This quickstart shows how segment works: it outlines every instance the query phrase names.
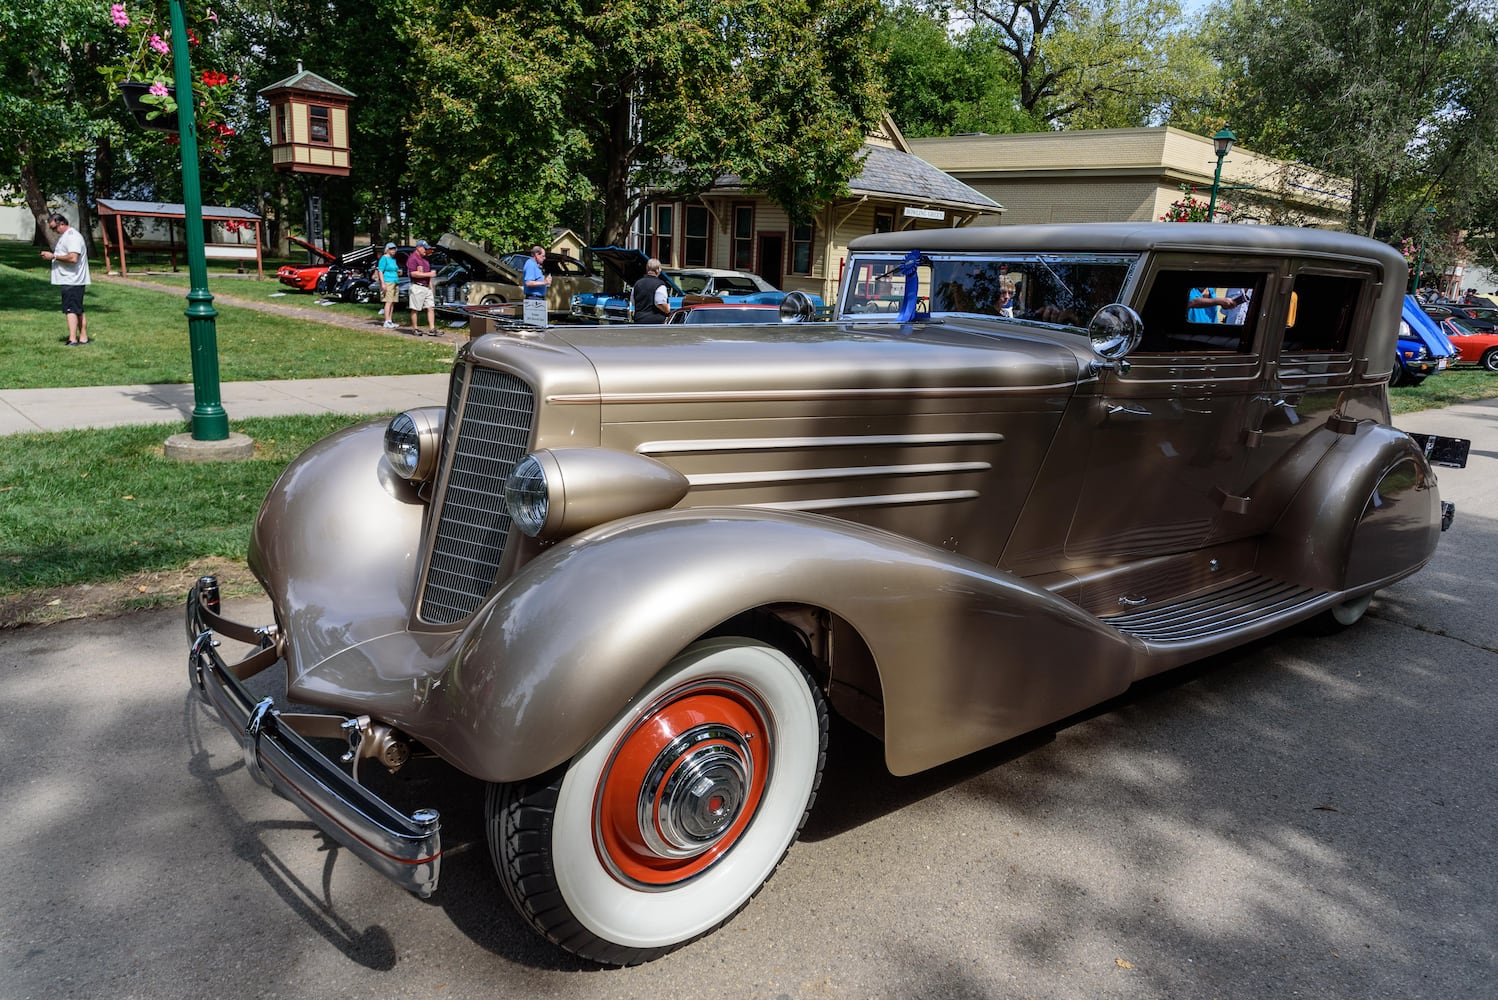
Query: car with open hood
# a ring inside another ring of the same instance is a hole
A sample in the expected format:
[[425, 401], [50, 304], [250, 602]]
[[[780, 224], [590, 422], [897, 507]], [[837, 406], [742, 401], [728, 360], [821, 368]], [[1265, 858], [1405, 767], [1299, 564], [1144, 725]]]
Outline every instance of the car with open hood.
[[289, 242], [305, 248], [311, 257], [318, 258], [316, 263], [284, 265], [278, 269], [277, 276], [279, 283], [300, 291], [312, 292], [317, 289], [319, 280], [325, 276], [331, 264], [338, 258], [326, 250], [296, 236], [289, 236]]
[[[442, 810], [479, 799], [499, 889], [472, 878], [457, 891], [508, 900], [535, 931], [591, 962], [625, 965], [651, 960], [728, 924], [778, 868], [815, 806], [831, 739], [856, 727], [879, 741], [890, 773], [915, 775], [1090, 710], [1150, 677], [1309, 622], [1328, 630], [1356, 625], [1381, 590], [1425, 567], [1456, 511], [1440, 494], [1434, 461], [1459, 463], [1463, 441], [1413, 438], [1391, 424], [1388, 389], [1408, 264], [1391, 246], [1348, 234], [1267, 226], [1126, 223], [908, 231], [863, 237], [850, 244], [832, 319], [768, 324], [537, 327], [499, 322], [457, 349], [445, 402], [339, 431], [290, 463], [254, 520], [247, 561], [269, 600], [269, 621], [244, 624], [210, 576], [188, 593], [189, 681], [234, 736], [234, 762], [283, 793], [329, 838], [409, 892], [430, 896], [443, 872]], [[194, 846], [227, 864], [246, 864], [232, 840], [198, 836]]]

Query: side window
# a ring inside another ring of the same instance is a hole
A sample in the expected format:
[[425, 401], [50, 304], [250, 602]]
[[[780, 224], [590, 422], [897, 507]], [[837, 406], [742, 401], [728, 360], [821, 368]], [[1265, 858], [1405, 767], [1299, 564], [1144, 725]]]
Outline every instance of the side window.
[[1347, 350], [1362, 293], [1366, 283], [1362, 278], [1348, 275], [1319, 274], [1307, 271], [1295, 275], [1291, 302], [1282, 347], [1282, 353], [1335, 353]]
[[329, 111], [327, 107], [312, 105], [310, 109], [310, 138], [313, 143], [330, 143]]
[[710, 261], [709, 242], [710, 229], [708, 210], [700, 205], [687, 205], [684, 210], [683, 266], [708, 266]]
[[734, 228], [733, 232], [732, 265], [734, 269], [747, 271], [752, 268], [753, 258], [754, 209], [752, 205], [735, 205], [734, 210]]
[[1141, 314], [1145, 329], [1144, 338], [1137, 353], [1250, 353], [1254, 349], [1260, 304], [1269, 276], [1263, 272], [1192, 269], [1188, 270], [1163, 270], [1157, 274]]

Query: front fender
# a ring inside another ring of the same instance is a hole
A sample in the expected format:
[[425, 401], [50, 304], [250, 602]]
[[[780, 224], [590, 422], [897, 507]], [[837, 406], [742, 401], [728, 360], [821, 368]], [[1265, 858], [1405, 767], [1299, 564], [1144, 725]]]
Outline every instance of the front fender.
[[434, 693], [446, 716], [422, 727], [421, 738], [470, 774], [489, 780], [516, 780], [546, 771], [573, 756], [612, 720], [669, 660], [705, 631], [745, 610], [784, 601], [818, 606], [843, 617], [864, 637], [875, 659], [884, 693], [886, 758], [894, 774], [913, 773], [1025, 732], [1104, 700], [1129, 686], [1142, 647], [1064, 600], [988, 565], [861, 525], [812, 514], [724, 508], [639, 515], [573, 538], [530, 563], [498, 592], [467, 629]]
[[418, 639], [435, 646], [442, 637], [412, 636], [406, 630], [414, 595], [425, 505], [411, 484], [398, 477], [383, 458], [383, 418], [347, 428], [319, 441], [287, 466], [264, 500], [251, 534], [248, 562], [277, 608], [278, 623], [285, 634], [289, 683], [300, 698], [311, 703], [342, 706], [349, 697], [364, 698], [374, 689], [395, 688], [397, 695], [367, 703], [365, 711], [395, 713], [410, 685], [401, 677], [384, 679], [357, 664], [342, 670], [316, 670], [329, 660], [381, 637], [398, 636], [409, 649], [386, 650], [379, 673], [417, 676], [435, 670], [427, 655], [415, 647]]

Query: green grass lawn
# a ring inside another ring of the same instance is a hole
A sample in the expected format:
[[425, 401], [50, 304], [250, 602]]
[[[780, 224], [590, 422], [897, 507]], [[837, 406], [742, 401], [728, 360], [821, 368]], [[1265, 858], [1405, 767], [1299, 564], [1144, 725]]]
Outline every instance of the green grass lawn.
[[255, 439], [254, 457], [238, 462], [183, 463], [163, 457], [164, 429], [156, 424], [78, 431], [8, 435], [0, 452], [0, 606], [19, 593], [117, 580], [138, 574], [176, 570], [214, 557], [237, 563], [244, 560], [251, 524], [265, 494], [287, 463], [318, 439], [366, 417], [325, 415], [234, 420], [233, 428]]
[[[91, 343], [87, 348], [65, 348], [66, 324], [60, 312], [58, 291], [49, 283], [49, 267], [31, 246], [12, 242], [0, 246], [0, 388], [31, 388], [192, 382], [185, 297], [96, 280], [85, 293]], [[221, 381], [428, 373], [449, 370], [452, 346], [431, 340], [405, 339], [255, 311], [216, 300], [216, 332]], [[282, 288], [276, 282], [209, 274], [209, 290], [244, 297], [269, 297]], [[165, 286], [187, 292], [186, 273], [158, 277]], [[373, 315], [376, 307], [348, 305], [335, 308]], [[312, 296], [301, 295], [297, 304], [312, 304]]]
[[1498, 374], [1480, 368], [1468, 366], [1452, 369], [1427, 378], [1421, 385], [1389, 389], [1392, 413], [1399, 414], [1445, 407], [1458, 403], [1498, 397]]

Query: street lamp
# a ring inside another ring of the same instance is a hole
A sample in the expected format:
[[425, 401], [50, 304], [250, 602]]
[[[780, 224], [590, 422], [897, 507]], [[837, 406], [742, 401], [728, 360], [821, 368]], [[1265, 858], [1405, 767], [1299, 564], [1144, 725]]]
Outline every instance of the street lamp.
[[[195, 403], [192, 418], [192, 438], [198, 441], [217, 442], [229, 439], [228, 418], [221, 404], [215, 320], [217, 313], [212, 306], [213, 296], [208, 292], [192, 79], [187, 45], [173, 45], [175, 90], [179, 98], [178, 117], [184, 201], [185, 231], [190, 280], [187, 311]], [[171, 0], [169, 13], [173, 39], [187, 39], [183, 0]]]
[[1212, 137], [1217, 161], [1209, 204], [1208, 222], [1215, 221], [1215, 209], [1220, 183], [1223, 161], [1237, 138], [1228, 128], [1224, 127]]
[[1430, 222], [1436, 211], [1435, 207], [1427, 205], [1422, 210], [1423, 217], [1422, 234], [1413, 278], [1414, 290], [1417, 294], [1420, 287], [1420, 280], [1423, 269], [1423, 258], [1428, 238]]

